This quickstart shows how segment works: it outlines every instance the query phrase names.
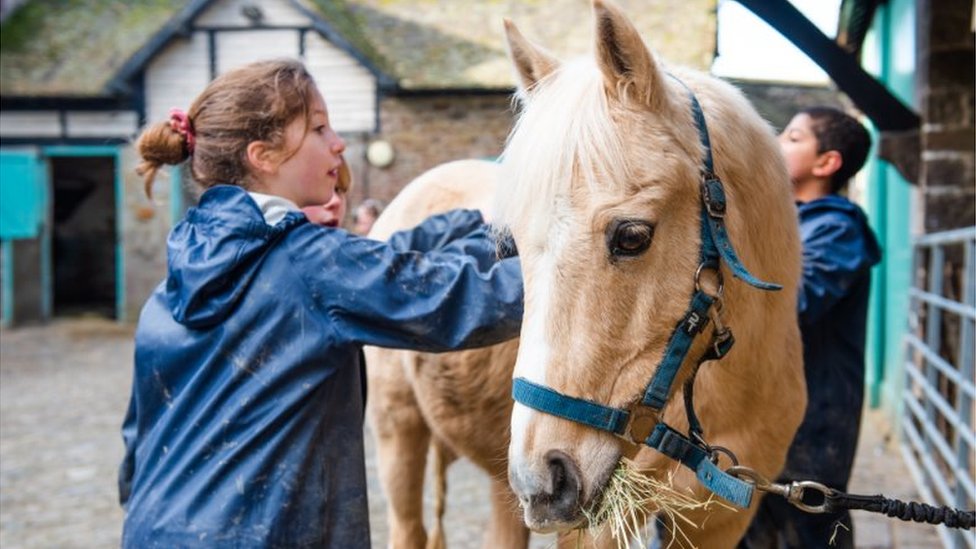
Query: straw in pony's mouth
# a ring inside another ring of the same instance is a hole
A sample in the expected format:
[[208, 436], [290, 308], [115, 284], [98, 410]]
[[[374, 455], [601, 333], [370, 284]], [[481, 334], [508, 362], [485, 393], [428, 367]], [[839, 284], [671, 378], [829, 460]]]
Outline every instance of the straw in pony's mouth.
[[613, 473], [602, 495], [593, 507], [582, 510], [590, 531], [595, 537], [608, 528], [619, 549], [627, 549], [632, 541], [639, 541], [641, 547], [648, 547], [650, 532], [645, 527], [650, 512], [656, 512], [667, 518], [665, 523], [670, 525], [672, 540], [669, 547], [676, 543], [681, 548], [689, 541], [682, 528], [689, 527], [696, 529], [700, 527], [684, 515], [690, 510], [706, 510], [713, 505], [734, 509], [711, 495], [704, 501], [697, 500], [691, 491], [681, 492], [673, 487], [671, 472], [665, 482], [649, 475], [650, 471], [642, 471], [630, 460], [622, 459]]

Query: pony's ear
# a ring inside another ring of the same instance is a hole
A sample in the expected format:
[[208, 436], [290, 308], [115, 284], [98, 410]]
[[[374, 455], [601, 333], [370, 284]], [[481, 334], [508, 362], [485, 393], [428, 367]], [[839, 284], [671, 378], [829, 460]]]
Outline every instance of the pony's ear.
[[613, 2], [606, 0], [593, 0], [596, 30], [596, 55], [599, 68], [603, 74], [608, 91], [616, 96], [628, 95], [648, 105], [653, 105], [655, 98], [660, 96], [656, 89], [660, 84], [660, 74], [653, 57], [634, 26], [622, 11]]
[[511, 20], [505, 17], [504, 22], [509, 52], [518, 74], [520, 87], [526, 94], [530, 94], [535, 84], [558, 68], [560, 64], [559, 60], [525, 38]]

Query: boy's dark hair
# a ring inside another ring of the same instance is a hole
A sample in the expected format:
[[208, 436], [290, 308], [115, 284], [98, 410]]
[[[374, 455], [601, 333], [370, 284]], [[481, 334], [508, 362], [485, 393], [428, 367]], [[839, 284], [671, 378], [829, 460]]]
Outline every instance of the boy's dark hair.
[[871, 147], [871, 136], [865, 127], [853, 117], [842, 111], [832, 107], [818, 106], [802, 109], [799, 113], [810, 117], [812, 124], [812, 130], [818, 142], [818, 154], [833, 150], [838, 152], [842, 158], [842, 167], [831, 176], [831, 192], [836, 193], [843, 189], [849, 181], [863, 166]]

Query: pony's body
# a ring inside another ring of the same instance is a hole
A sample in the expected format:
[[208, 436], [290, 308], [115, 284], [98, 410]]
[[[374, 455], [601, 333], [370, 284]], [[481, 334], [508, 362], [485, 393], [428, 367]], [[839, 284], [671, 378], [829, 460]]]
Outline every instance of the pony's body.
[[[486, 348], [452, 353], [431, 354], [369, 347], [365, 349], [369, 386], [368, 415], [377, 443], [380, 476], [387, 498], [391, 548], [423, 548], [429, 539], [423, 525], [422, 493], [428, 446], [433, 449], [434, 467], [438, 477], [438, 500], [443, 500], [443, 470], [456, 455], [468, 458], [488, 474], [491, 484], [493, 514], [485, 539], [485, 547], [517, 548], [526, 546], [529, 534], [518, 513], [506, 479], [507, 468], [508, 428], [512, 406], [510, 397], [517, 340]], [[370, 232], [372, 238], [387, 239], [393, 231], [414, 226], [430, 215], [454, 208], [472, 208], [487, 211], [493, 200], [500, 166], [486, 161], [468, 160], [444, 164], [424, 174], [409, 184], [385, 210]], [[443, 545], [443, 533], [439, 531], [441, 508], [430, 539], [431, 547]]]

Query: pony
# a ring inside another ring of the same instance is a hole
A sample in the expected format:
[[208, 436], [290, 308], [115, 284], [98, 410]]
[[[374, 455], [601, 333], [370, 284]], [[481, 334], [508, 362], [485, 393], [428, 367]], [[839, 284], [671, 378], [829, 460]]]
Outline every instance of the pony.
[[[714, 77], [679, 67], [668, 67], [652, 53], [625, 14], [608, 0], [594, 0], [595, 34], [593, 54], [565, 62], [526, 39], [511, 21], [505, 20], [508, 49], [518, 77], [521, 109], [502, 155], [502, 174], [494, 208], [495, 222], [508, 228], [519, 250], [525, 285], [525, 310], [514, 372], [514, 404], [508, 455], [509, 480], [529, 527], [542, 533], [586, 527], [588, 511], [602, 506], [623, 463], [704, 504], [685, 511], [682, 518], [698, 527], [683, 530], [665, 515], [663, 536], [696, 547], [733, 547], [743, 535], [759, 503], [748, 483], [726, 469], [736, 463], [768, 478], [776, 478], [806, 408], [806, 395], [795, 299], [801, 272], [801, 249], [789, 180], [773, 131], [736, 88]], [[646, 513], [666, 510], [651, 501]], [[716, 504], [715, 493], [733, 504]]]
[[[444, 511], [446, 488], [445, 469], [458, 457], [466, 457], [488, 474], [491, 485], [492, 513], [484, 539], [485, 548], [524, 548], [528, 545], [529, 531], [522, 521], [507, 481], [508, 428], [512, 407], [510, 396], [518, 340], [514, 340], [487, 348], [436, 354], [370, 347], [365, 348], [368, 387], [367, 416], [376, 444], [379, 479], [386, 496], [390, 548], [443, 547], [446, 543], [441, 521]], [[435, 167], [409, 183], [382, 212], [369, 233], [370, 238], [385, 240], [396, 230], [412, 227], [434, 213], [461, 207], [490, 211], [501, 170], [500, 164], [483, 160], [459, 160]], [[435, 521], [429, 537], [424, 525], [422, 497], [428, 453], [432, 456], [436, 490]]]
[[[565, 532], [590, 526], [587, 512], [613, 498], [612, 481], [623, 462], [672, 491], [704, 503], [683, 512], [685, 521], [700, 526], [679, 536], [666, 514], [664, 540], [697, 547], [734, 547], [754, 513], [759, 498], [750, 498], [741, 510], [729, 505], [704, 505], [714, 498], [694, 473], [634, 437], [608, 433], [541, 409], [523, 394], [513, 409], [512, 393], [519, 380], [606, 409], [633, 410], [687, 312], [689, 298], [702, 289], [710, 305], [686, 356], [707, 358], [706, 349], [714, 347], [722, 360], [682, 360], [658, 416], [677, 431], [693, 429], [708, 440], [708, 462], [728, 468], [731, 454], [759, 475], [775, 478], [807, 405], [795, 299], [800, 270], [800, 246], [788, 178], [772, 131], [736, 89], [719, 80], [683, 68], [663, 69], [623, 13], [611, 3], [595, 0], [595, 57], [564, 63], [524, 38], [511, 21], [505, 22], [509, 51], [519, 79], [520, 112], [499, 164], [462, 160], [434, 168], [407, 185], [377, 220], [369, 237], [382, 239], [433, 214], [457, 206], [492, 211], [513, 236], [521, 257], [527, 291], [521, 340], [482, 349], [440, 354], [365, 348], [370, 395], [366, 411], [376, 443], [381, 484], [387, 496], [391, 547], [443, 547], [444, 469], [457, 457], [469, 458], [491, 478], [492, 513], [484, 547], [526, 548], [530, 531]], [[702, 264], [702, 157], [714, 152], [714, 172], [724, 184], [723, 227], [745, 265], [783, 287], [776, 293], [750, 288], [751, 275], [724, 263]], [[428, 453], [432, 456], [437, 498], [433, 529], [429, 536], [423, 524], [422, 494]], [[581, 540], [572, 534], [560, 536], [561, 547], [608, 547], [621, 543], [598, 529]], [[706, 148], [697, 130], [693, 101], [699, 102], [712, 140]], [[663, 504], [651, 497], [640, 516], [648, 522]], [[729, 353], [727, 331], [734, 327], [736, 347]]]

